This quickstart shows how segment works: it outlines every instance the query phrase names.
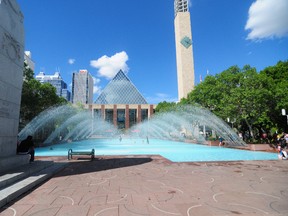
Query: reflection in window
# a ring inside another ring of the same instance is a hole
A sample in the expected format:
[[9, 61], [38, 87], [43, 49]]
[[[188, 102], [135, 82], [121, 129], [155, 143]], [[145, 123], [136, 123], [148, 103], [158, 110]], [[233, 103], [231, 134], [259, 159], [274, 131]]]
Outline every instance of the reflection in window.
[[106, 109], [105, 112], [105, 120], [108, 122], [113, 123], [113, 109]]
[[117, 124], [119, 129], [121, 129], [125, 128], [125, 109], [118, 109], [117, 112]]
[[135, 109], [130, 109], [129, 112], [129, 118], [130, 124], [129, 125], [130, 127], [136, 124], [137, 122], [137, 110]]
[[148, 109], [141, 109], [141, 121], [143, 121], [148, 118]]

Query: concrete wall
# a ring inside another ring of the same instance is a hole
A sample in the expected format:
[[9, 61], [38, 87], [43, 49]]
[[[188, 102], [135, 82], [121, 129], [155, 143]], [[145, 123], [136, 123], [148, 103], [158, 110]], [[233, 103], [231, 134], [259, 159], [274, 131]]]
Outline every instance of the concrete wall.
[[[21, 94], [23, 79], [24, 49], [24, 35], [23, 16], [17, 3], [16, 0], [1, 0], [0, 3], [0, 166], [6, 166], [7, 158], [13, 158], [16, 154], [16, 148], [18, 129], [19, 118], [21, 98]], [[6, 162], [2, 165], [1, 160]]]

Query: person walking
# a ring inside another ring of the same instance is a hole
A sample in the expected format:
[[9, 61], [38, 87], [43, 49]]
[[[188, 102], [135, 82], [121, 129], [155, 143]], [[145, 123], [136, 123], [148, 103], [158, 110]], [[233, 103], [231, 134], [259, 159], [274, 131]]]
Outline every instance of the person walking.
[[223, 140], [224, 140], [220, 135], [219, 140], [219, 147], [223, 145]]

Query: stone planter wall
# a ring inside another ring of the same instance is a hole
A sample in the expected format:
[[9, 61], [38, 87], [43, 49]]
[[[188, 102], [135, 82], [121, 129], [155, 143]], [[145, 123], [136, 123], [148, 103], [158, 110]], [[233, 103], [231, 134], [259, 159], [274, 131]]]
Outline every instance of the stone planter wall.
[[272, 151], [275, 149], [273, 148], [270, 146], [268, 145], [270, 144], [248, 144], [250, 150], [257, 151]]

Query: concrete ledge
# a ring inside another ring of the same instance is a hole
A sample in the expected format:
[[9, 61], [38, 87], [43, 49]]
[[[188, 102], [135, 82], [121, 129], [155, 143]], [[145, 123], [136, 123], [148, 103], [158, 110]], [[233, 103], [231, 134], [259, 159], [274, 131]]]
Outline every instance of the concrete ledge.
[[[236, 148], [249, 150], [256, 151], [274, 151], [275, 149], [268, 144], [247, 144], [247, 146], [239, 146], [234, 148]], [[211, 146], [219, 146], [219, 141], [207, 141], [208, 145]], [[224, 142], [225, 144], [225, 141]], [[225, 145], [224, 146], [225, 148]]]
[[272, 151], [275, 149], [273, 148], [268, 144], [248, 144], [250, 150], [257, 151]]
[[207, 141], [208, 145], [211, 146], [219, 146], [219, 141], [217, 140], [213, 141]]
[[30, 155], [13, 155], [15, 156], [4, 157], [0, 158], [0, 168], [1, 172], [4, 172], [13, 168], [21, 166], [29, 163]]

